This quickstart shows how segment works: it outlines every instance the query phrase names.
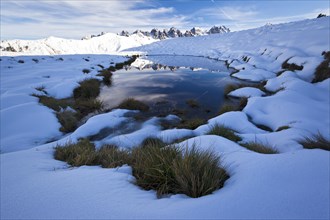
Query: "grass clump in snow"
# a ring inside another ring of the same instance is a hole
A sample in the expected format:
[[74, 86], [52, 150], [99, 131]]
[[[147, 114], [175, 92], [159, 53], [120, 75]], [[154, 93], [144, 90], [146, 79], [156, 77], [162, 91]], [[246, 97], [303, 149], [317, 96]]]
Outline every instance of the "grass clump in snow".
[[315, 83], [320, 82], [326, 79], [330, 78], [330, 66], [329, 68], [330, 62], [330, 51], [326, 51], [328, 52], [323, 52], [322, 55], [323, 55], [325, 60], [318, 65], [315, 71], [314, 76], [314, 80], [313, 78], [312, 83]]
[[98, 72], [100, 73], [96, 75], [98, 76], [102, 76], [103, 78], [103, 83], [108, 86], [111, 86], [112, 84], [112, 77], [113, 73], [108, 69], [103, 69]]
[[96, 164], [100, 164], [103, 168], [114, 168], [125, 165], [126, 164], [131, 164], [131, 156], [129, 151], [124, 149], [121, 149], [114, 145], [103, 145], [96, 153], [95, 162]]
[[242, 143], [241, 146], [242, 146], [252, 151], [253, 151], [264, 154], [275, 154], [280, 153], [277, 150], [270, 146], [268, 146], [264, 144], [256, 142], [248, 142], [246, 143]]
[[220, 166], [220, 157], [211, 151], [206, 151], [198, 150], [194, 145], [190, 150], [186, 149], [183, 153], [179, 146], [172, 145], [164, 147], [164, 146], [156, 144], [151, 144], [133, 149], [132, 153], [133, 163], [132, 161], [133, 174], [136, 178], [136, 184], [141, 187], [147, 190], [156, 190], [158, 196], [173, 193], [183, 193], [194, 198], [207, 195], [222, 187], [224, 183], [228, 178], [226, 171]]
[[283, 131], [281, 130], [286, 130], [290, 128], [290, 126], [281, 126], [275, 130], [277, 131], [275, 132]]
[[163, 147], [167, 146], [166, 145], [166, 143], [164, 143], [164, 141], [159, 138], [148, 137], [150, 138], [146, 138], [142, 143], [141, 146], [143, 147], [147, 146], [152, 145]]
[[128, 98], [119, 104], [117, 108], [132, 110], [139, 110], [143, 112], [145, 112], [149, 110], [149, 106], [146, 104], [133, 98]]
[[103, 106], [103, 102], [97, 99], [93, 99], [92, 98], [88, 99], [79, 99], [75, 100], [74, 107], [80, 114], [83, 117], [93, 112], [102, 110]]
[[192, 129], [191, 130], [195, 129], [200, 126], [206, 123], [206, 120], [201, 118], [194, 118], [190, 119], [185, 119], [180, 122], [181, 123], [177, 125], [177, 129], [178, 128]]
[[189, 107], [194, 108], [199, 108], [200, 106], [197, 100], [193, 99], [188, 99], [190, 100], [186, 100], [186, 103]]
[[219, 115], [223, 114], [227, 112], [234, 111], [242, 111], [244, 109], [248, 102], [248, 98], [247, 97], [243, 97], [238, 100], [240, 101], [232, 104], [225, 104], [221, 107], [219, 111]]
[[45, 106], [52, 109], [57, 112], [71, 105], [68, 99], [57, 99], [53, 97], [45, 95], [41, 95], [33, 94], [31, 95], [39, 98], [39, 103], [40, 103]]
[[289, 63], [287, 62], [291, 59], [290, 58], [286, 60], [282, 63], [282, 69], [285, 69], [290, 71], [294, 71], [296, 70], [300, 71], [304, 68], [303, 67], [301, 64], [300, 66], [294, 63]]
[[235, 142], [238, 142], [242, 140], [239, 136], [236, 135], [234, 131], [229, 128], [224, 126], [225, 125], [214, 124], [210, 129], [207, 134], [210, 135], [216, 135], [221, 136], [227, 139], [231, 140]]
[[87, 74], [91, 72], [91, 70], [89, 69], [84, 69], [81, 71], [85, 74]]
[[88, 141], [90, 140], [87, 139], [84, 139], [80, 140], [76, 143], [70, 143], [70, 142], [62, 146], [56, 146], [55, 149], [54, 157], [55, 159], [67, 162], [69, 165], [74, 166], [91, 165], [95, 165], [95, 161], [96, 157], [95, 148], [94, 144]]
[[90, 78], [92, 79], [86, 79], [80, 82], [79, 83], [79, 87], [75, 88], [73, 91], [74, 100], [75, 99], [93, 99], [97, 97], [99, 95], [100, 91], [100, 81], [96, 79]]
[[173, 162], [181, 153], [178, 147], [172, 146], [163, 147], [162, 145], [154, 144], [139, 147], [132, 150], [132, 155], [133, 161], [132, 165], [133, 169], [133, 174], [136, 179], [136, 184], [144, 189], [149, 190], [156, 190], [158, 196], [171, 193], [177, 193], [177, 186], [173, 169]]
[[299, 141], [300, 144], [303, 145], [304, 148], [309, 149], [321, 149], [325, 150], [330, 151], [330, 141], [328, 140], [323, 136], [319, 133], [315, 135], [314, 135], [311, 137], [307, 137], [304, 139]]
[[77, 113], [73, 111], [69, 110], [65, 110], [56, 113], [57, 118], [61, 125], [60, 131], [66, 133], [73, 132], [77, 127], [79, 121], [77, 115]]
[[186, 149], [183, 154], [175, 158], [173, 162], [173, 170], [178, 192], [183, 193], [191, 197], [195, 198], [210, 194], [214, 191], [222, 187], [223, 187], [224, 183], [229, 177], [224, 168], [220, 166], [220, 157], [213, 152], [208, 150], [203, 151], [196, 148], [194, 145], [190, 150]]

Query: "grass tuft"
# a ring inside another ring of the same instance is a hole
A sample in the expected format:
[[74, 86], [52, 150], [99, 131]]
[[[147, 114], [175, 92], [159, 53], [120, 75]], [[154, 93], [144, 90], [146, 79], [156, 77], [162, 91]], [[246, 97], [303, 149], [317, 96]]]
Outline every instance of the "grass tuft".
[[104, 145], [96, 152], [96, 156], [95, 160], [96, 160], [95, 164], [99, 164], [104, 168], [114, 168], [122, 166], [126, 164], [130, 164], [131, 162], [131, 156], [129, 151], [124, 149], [119, 149], [117, 146], [113, 145]]
[[200, 126], [206, 123], [206, 120], [201, 118], [194, 118], [190, 119], [185, 119], [180, 122], [180, 124], [178, 124], [177, 128], [181, 128], [190, 129], [192, 130], [195, 129]]
[[124, 100], [124, 101], [119, 104], [117, 108], [132, 110], [139, 110], [143, 112], [145, 112], [149, 110], [149, 106], [144, 103], [133, 98], [128, 98]]
[[283, 131], [281, 130], [286, 130], [290, 128], [290, 126], [281, 126], [275, 130], [277, 131], [275, 132]]
[[74, 89], [73, 92], [74, 99], [90, 99], [95, 98], [99, 95], [100, 91], [100, 81], [92, 78], [93, 79], [86, 79], [80, 82], [79, 83], [80, 86]]
[[291, 70], [289, 71], [294, 71], [296, 70], [301, 71], [303, 68], [302, 64], [301, 66], [300, 66], [294, 63], [289, 63], [287, 62], [291, 59], [290, 58], [286, 60], [282, 63], [282, 69]]
[[165, 144], [161, 139], [157, 138], [150, 137], [148, 138], [147, 138], [143, 141], [141, 145], [143, 147], [148, 146], [152, 145], [150, 146], [154, 146], [165, 147], [166, 146], [166, 142]]
[[330, 51], [326, 51], [328, 52], [323, 52], [322, 55], [323, 55], [325, 60], [318, 65], [315, 71], [314, 76], [314, 80], [313, 78], [312, 83], [315, 83], [320, 82], [326, 79], [330, 78]]
[[63, 146], [56, 146], [54, 155], [55, 159], [67, 162], [69, 165], [74, 166], [91, 165], [95, 165], [95, 159], [96, 157], [95, 148], [94, 144], [90, 142], [86, 139], [81, 139], [83, 140], [80, 140], [76, 143], [68, 143]]
[[66, 133], [72, 132], [77, 128], [78, 124], [79, 121], [77, 117], [77, 113], [74, 112], [69, 110], [64, 110], [66, 111], [61, 111], [56, 113], [57, 118], [61, 125], [60, 131]]
[[191, 197], [195, 198], [210, 194], [214, 191], [222, 187], [223, 187], [224, 183], [229, 177], [225, 170], [219, 166], [220, 162], [220, 157], [211, 151], [206, 151], [198, 150], [194, 145], [190, 150], [186, 149], [183, 154], [184, 155], [176, 158], [173, 163], [173, 169], [178, 192], [183, 193]]
[[233, 130], [223, 125], [215, 124], [217, 125], [212, 126], [207, 134], [212, 135], [216, 135], [221, 136], [230, 140], [235, 141], [233, 142], [238, 142], [242, 140], [240, 137], [235, 134]]
[[242, 146], [252, 151], [253, 151], [264, 154], [275, 154], [280, 153], [277, 150], [270, 146], [268, 146], [264, 144], [256, 142], [250, 142], [246, 143], [242, 143], [241, 146]]
[[234, 111], [238, 111], [238, 107], [237, 106], [225, 104], [225, 105], [222, 106], [219, 111], [219, 115], [223, 114], [227, 112]]
[[132, 154], [133, 162], [132, 166], [133, 168], [133, 174], [136, 179], [136, 184], [144, 189], [149, 190], [156, 190], [158, 196], [171, 193], [177, 193], [177, 186], [173, 169], [173, 160], [180, 155], [180, 151], [178, 147], [172, 146], [165, 147], [154, 145], [148, 145], [143, 147], [139, 147], [132, 150]]
[[100, 73], [96, 75], [98, 76], [102, 76], [103, 78], [103, 83], [108, 86], [111, 86], [112, 84], [112, 79], [113, 73], [108, 69], [103, 69], [98, 72]]
[[319, 133], [315, 135], [314, 135], [311, 137], [307, 137], [304, 139], [299, 141], [300, 144], [303, 145], [304, 148], [309, 149], [321, 149], [325, 150], [330, 151], [330, 141], [328, 140], [323, 136]]
[[91, 72], [92, 71], [88, 69], [84, 69], [81, 71], [85, 74], [87, 74]]

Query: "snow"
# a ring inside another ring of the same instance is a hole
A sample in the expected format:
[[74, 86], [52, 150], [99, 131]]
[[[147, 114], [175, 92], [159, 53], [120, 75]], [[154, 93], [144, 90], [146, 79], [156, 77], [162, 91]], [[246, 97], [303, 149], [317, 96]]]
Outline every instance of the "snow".
[[120, 51], [133, 47], [135, 47], [154, 42], [157, 40], [145, 36], [141, 34], [134, 34], [128, 37], [122, 36], [117, 35], [112, 33], [108, 33], [101, 36], [92, 38], [87, 40], [72, 40], [53, 37], [49, 37], [45, 39], [36, 40], [10, 40], [2, 41], [0, 45], [3, 48], [11, 47], [18, 52], [1, 51], [1, 56], [9, 56], [32, 55], [49, 55], [72, 54], [113, 54]]
[[250, 87], [243, 87], [245, 88], [240, 88], [233, 91], [228, 94], [229, 96], [238, 97], [259, 97], [265, 95], [265, 93], [259, 89]]
[[[314, 84], [310, 83], [316, 66], [323, 60], [322, 51], [329, 50], [329, 17], [317, 19], [293, 22], [226, 34], [167, 40], [131, 49], [148, 55], [163, 54], [188, 55], [210, 57], [217, 60], [228, 60], [229, 66], [241, 70], [233, 76], [252, 81], [266, 81], [266, 89], [276, 93], [268, 96], [258, 89], [247, 87], [238, 89], [229, 94], [237, 97], [248, 96], [248, 104], [242, 111], [232, 111], [215, 117], [194, 130], [184, 129], [160, 130], [160, 118], [154, 117], [139, 124], [132, 117], [137, 112], [120, 109], [91, 117], [72, 133], [65, 136], [58, 131], [59, 125], [52, 110], [38, 104], [38, 99], [29, 95], [38, 92], [35, 88], [41, 86], [50, 94], [60, 98], [68, 97], [79, 81], [91, 77], [97, 77], [98, 64], [108, 67], [110, 63], [124, 61], [124, 56], [90, 55], [99, 51], [87, 44], [79, 52], [89, 51], [89, 55], [33, 56], [9, 57], [1, 56], [1, 192], [1, 219], [133, 219], [174, 219], [183, 218], [206, 219], [329, 219], [329, 203], [330, 155], [328, 151], [317, 149], [311, 150], [303, 149], [298, 142], [301, 138], [320, 133], [329, 139], [330, 129], [330, 79]], [[124, 148], [135, 147], [148, 137], [160, 137], [169, 143], [179, 138], [195, 136], [179, 144], [184, 148], [195, 145], [202, 149], [211, 149], [222, 157], [222, 161], [230, 175], [223, 188], [201, 198], [193, 199], [183, 195], [172, 195], [158, 200], [154, 191], [145, 191], [135, 185], [131, 167], [125, 165], [115, 169], [106, 169], [95, 166], [69, 167], [66, 163], [53, 159], [54, 146], [97, 134], [106, 128], [115, 131], [103, 139], [95, 142], [97, 147], [106, 144], [115, 144]], [[279, 154], [265, 155], [248, 150], [233, 142], [222, 137], [206, 134], [212, 126], [219, 124], [229, 127], [246, 142], [255, 141], [268, 144], [278, 150]], [[304, 66], [302, 71], [285, 71], [280, 76], [276, 75], [285, 60]], [[157, 62], [149, 56], [148, 60], [140, 60], [134, 65], [141, 66]], [[70, 53], [76, 49], [64, 44], [61, 50]], [[270, 127], [273, 131], [266, 131], [258, 128], [257, 123]], [[38, 53], [46, 53], [39, 42], [36, 47]], [[88, 75], [81, 73], [85, 67], [92, 70]], [[49, 38], [47, 42], [60, 42], [55, 38]], [[288, 126], [287, 130], [275, 131], [283, 126]], [[44, 144], [54, 138], [60, 140]], [[251, 59], [244, 62], [243, 55]], [[107, 41], [102, 42], [102, 46], [107, 47]], [[169, 65], [172, 60], [163, 60]], [[37, 63], [31, 59], [39, 59]], [[17, 62], [24, 59], [24, 63]], [[174, 115], [167, 118], [174, 119]]]

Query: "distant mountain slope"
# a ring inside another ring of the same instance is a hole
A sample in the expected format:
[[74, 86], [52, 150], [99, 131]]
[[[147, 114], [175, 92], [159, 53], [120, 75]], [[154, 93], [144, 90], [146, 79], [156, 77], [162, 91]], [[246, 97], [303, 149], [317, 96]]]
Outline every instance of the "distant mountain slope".
[[110, 33], [108, 33], [101, 36], [92, 38], [87, 40], [79, 40], [65, 39], [53, 37], [49, 37], [45, 39], [35, 40], [5, 40], [0, 43], [1, 56], [26, 55], [47, 55], [70, 54], [108, 54], [118, 52], [125, 49], [136, 47], [151, 43], [157, 40], [145, 36], [141, 34], [133, 34], [128, 37], [120, 36]]

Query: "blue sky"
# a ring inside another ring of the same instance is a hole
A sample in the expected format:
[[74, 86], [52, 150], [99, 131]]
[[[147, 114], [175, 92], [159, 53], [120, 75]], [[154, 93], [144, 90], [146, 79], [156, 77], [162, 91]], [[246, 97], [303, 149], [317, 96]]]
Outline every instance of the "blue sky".
[[320, 12], [329, 15], [330, 4], [328, 0], [313, 0], [309, 1], [305, 0], [295, 1], [276, 0], [266, 1], [242, 1], [234, 0], [230, 1], [204, 0], [116, 0], [32, 0], [1, 0], [1, 39], [33, 39], [44, 38], [50, 36], [78, 39], [86, 35], [97, 34], [103, 32], [112, 32], [117, 33], [124, 29], [129, 31], [133, 31], [137, 29], [148, 30], [154, 27], [161, 28], [169, 28], [173, 26], [185, 30], [196, 26], [208, 29], [214, 25], [224, 25], [228, 27], [233, 31], [242, 30], [261, 26], [267, 23], [279, 23], [311, 18], [315, 18]]

